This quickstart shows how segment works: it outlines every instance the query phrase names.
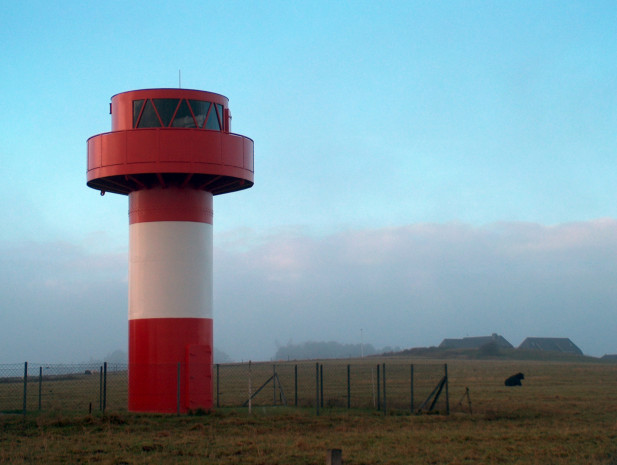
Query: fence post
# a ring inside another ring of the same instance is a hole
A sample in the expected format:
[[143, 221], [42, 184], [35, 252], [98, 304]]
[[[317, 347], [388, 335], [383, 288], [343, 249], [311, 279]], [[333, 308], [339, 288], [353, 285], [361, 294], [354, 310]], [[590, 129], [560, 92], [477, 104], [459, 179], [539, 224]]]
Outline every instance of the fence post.
[[414, 366], [412, 363], [410, 366], [410, 413], [413, 414], [414, 410]]
[[103, 374], [103, 406], [102, 411], [105, 412], [106, 408], [106, 398], [107, 378], [107, 362], [104, 362], [103, 369], [104, 373]]
[[216, 364], [216, 407], [219, 408], [220, 406], [220, 402], [219, 398], [220, 398], [219, 380], [220, 380], [219, 376], [219, 372], [220, 364]]
[[99, 373], [99, 410], [103, 412], [103, 366], [100, 366]]
[[348, 364], [347, 367], [347, 408], [350, 409], [350, 364]]
[[273, 384], [273, 405], [276, 405], [276, 366], [277, 365], [273, 364], [273, 374], [272, 378]]
[[374, 369], [375, 368], [371, 367], [371, 390], [372, 394], [373, 408], [376, 408], [375, 381]]
[[180, 392], [181, 386], [181, 364], [179, 361], [177, 364], [177, 414], [180, 415], [181, 396]]
[[252, 412], [252, 367], [251, 369], [252, 363], [249, 359], [248, 366], [249, 371], [248, 376], [248, 393], [249, 395], [248, 400], [249, 398], [248, 405], [248, 410], [249, 416]]
[[387, 413], [386, 389], [386, 363], [383, 363], [382, 373], [383, 381], [383, 405], [384, 415], [388, 414]]
[[381, 409], [381, 394], [380, 373], [380, 366], [381, 365], [377, 364], [376, 371], [377, 391], [377, 410], [380, 411]]
[[25, 419], [27, 408], [27, 376], [28, 364], [27, 360], [24, 364], [24, 375], [23, 396], [23, 413]]
[[299, 365], [295, 364], [294, 369], [294, 395], [295, 400], [294, 402], [296, 408], [298, 405], [298, 366]]
[[316, 385], [315, 397], [316, 403], [315, 401], [316, 411], [316, 415], [319, 416], [319, 377], [320, 379], [319, 372], [319, 364], [320, 363], [316, 362], [316, 377], [315, 375]]
[[320, 405], [322, 409], [324, 405], [323, 383], [323, 364], [320, 364]]
[[447, 364], [448, 363], [444, 364], [444, 368], [445, 374], [444, 372], [445, 380], [445, 385], [446, 405], [446, 413], [448, 416], [450, 412], [449, 397], [449, 393], [448, 386], [449, 382], [448, 375], [448, 369]]
[[40, 365], [39, 370], [39, 383], [38, 402], [38, 407], [39, 413], [42, 409], [42, 368]]

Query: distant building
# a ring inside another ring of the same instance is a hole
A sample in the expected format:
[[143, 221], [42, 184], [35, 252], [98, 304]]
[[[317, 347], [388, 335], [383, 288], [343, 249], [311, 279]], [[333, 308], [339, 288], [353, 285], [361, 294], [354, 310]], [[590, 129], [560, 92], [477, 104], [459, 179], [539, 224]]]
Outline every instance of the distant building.
[[467, 337], [460, 339], [444, 339], [438, 347], [442, 349], [477, 349], [490, 343], [495, 343], [498, 348], [514, 348], [503, 336], [494, 333], [490, 336], [472, 337]]
[[519, 345], [518, 349], [535, 350], [549, 351], [582, 355], [584, 353], [568, 338], [550, 338], [528, 337]]
[[602, 359], [600, 360], [608, 361], [617, 362], [617, 354], [606, 354], [600, 358]]

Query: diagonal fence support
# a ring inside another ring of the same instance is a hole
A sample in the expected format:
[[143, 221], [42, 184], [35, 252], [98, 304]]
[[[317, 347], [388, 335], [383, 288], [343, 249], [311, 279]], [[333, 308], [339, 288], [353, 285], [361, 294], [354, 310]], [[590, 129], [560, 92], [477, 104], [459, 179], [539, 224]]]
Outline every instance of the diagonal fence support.
[[[252, 401], [271, 381], [273, 382], [275, 393], [276, 391], [276, 387], [278, 383], [278, 390], [281, 401], [284, 406], [287, 406], [287, 400], [285, 395], [284, 390], [277, 373], [276, 372], [268, 378], [255, 392], [250, 395], [249, 399], [248, 399], [241, 405], [244, 407], [248, 406], [250, 401]], [[276, 393], [274, 401], [276, 405]]]

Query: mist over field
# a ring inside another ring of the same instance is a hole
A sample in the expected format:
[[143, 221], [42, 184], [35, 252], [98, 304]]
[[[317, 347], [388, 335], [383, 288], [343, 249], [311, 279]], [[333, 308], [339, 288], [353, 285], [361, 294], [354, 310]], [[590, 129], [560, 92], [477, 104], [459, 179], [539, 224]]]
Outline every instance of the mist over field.
[[[596, 356], [616, 352], [614, 311], [617, 306], [617, 219], [598, 220], [549, 226], [531, 223], [498, 223], [477, 227], [460, 223], [414, 224], [399, 227], [349, 230], [329, 235], [314, 235], [300, 228], [259, 234], [247, 229], [217, 234], [215, 228], [214, 289], [215, 346], [234, 360], [271, 360], [280, 346], [316, 341], [334, 341], [344, 344], [370, 344], [377, 349], [387, 346], [413, 347], [438, 345], [443, 338], [501, 334], [516, 347], [527, 336], [571, 338], [586, 354]], [[3, 309], [0, 331], [0, 362], [75, 362], [102, 358], [116, 350], [127, 350], [127, 249], [110, 253], [89, 252], [86, 243], [23, 242], [19, 246], [0, 244], [0, 269], [4, 278], [0, 283]]]
[[[236, 361], [275, 359], [279, 347], [335, 342], [348, 348], [371, 344], [374, 348], [436, 346], [445, 338], [501, 334], [516, 347], [527, 337], [568, 337], [588, 355], [617, 354], [617, 187], [615, 166], [617, 114], [617, 3], [604, 1], [534, 2], [330, 2], [132, 2], [121, 7], [110, 2], [4, 2], [0, 34], [5, 65], [2, 75], [4, 112], [0, 112], [0, 131], [3, 187], [0, 191], [0, 362], [81, 362], [127, 351], [128, 251], [127, 198], [87, 188], [87, 139], [111, 130], [110, 97], [130, 90], [164, 88], [200, 89], [229, 97], [233, 132], [254, 140], [254, 187], [227, 195], [217, 195], [214, 204], [214, 343], [218, 353]], [[178, 46], [178, 30], [186, 40]]]

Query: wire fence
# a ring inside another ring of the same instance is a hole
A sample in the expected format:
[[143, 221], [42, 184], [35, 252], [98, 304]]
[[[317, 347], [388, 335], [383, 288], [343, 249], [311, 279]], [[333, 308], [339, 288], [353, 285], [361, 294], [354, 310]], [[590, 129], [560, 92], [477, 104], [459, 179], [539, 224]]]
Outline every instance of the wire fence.
[[[381, 363], [365, 360], [327, 360], [280, 363], [253, 363], [217, 364], [212, 367], [214, 408], [263, 407], [280, 406], [314, 408], [317, 414], [324, 409], [372, 409], [384, 412], [406, 412], [410, 413], [433, 412], [449, 414], [449, 402], [447, 364], [414, 364], [392, 361]], [[22, 364], [0, 364], [0, 413], [24, 413], [38, 411], [86, 412], [105, 411], [118, 412], [127, 411], [128, 393], [128, 364], [30, 364], [26, 362]], [[182, 392], [182, 379], [174, 380], [172, 384]]]
[[29, 411], [75, 411], [88, 412], [110, 410], [115, 411], [126, 410], [128, 386], [127, 364], [30, 364], [26, 362], [22, 364], [0, 364], [0, 413], [25, 413]]

